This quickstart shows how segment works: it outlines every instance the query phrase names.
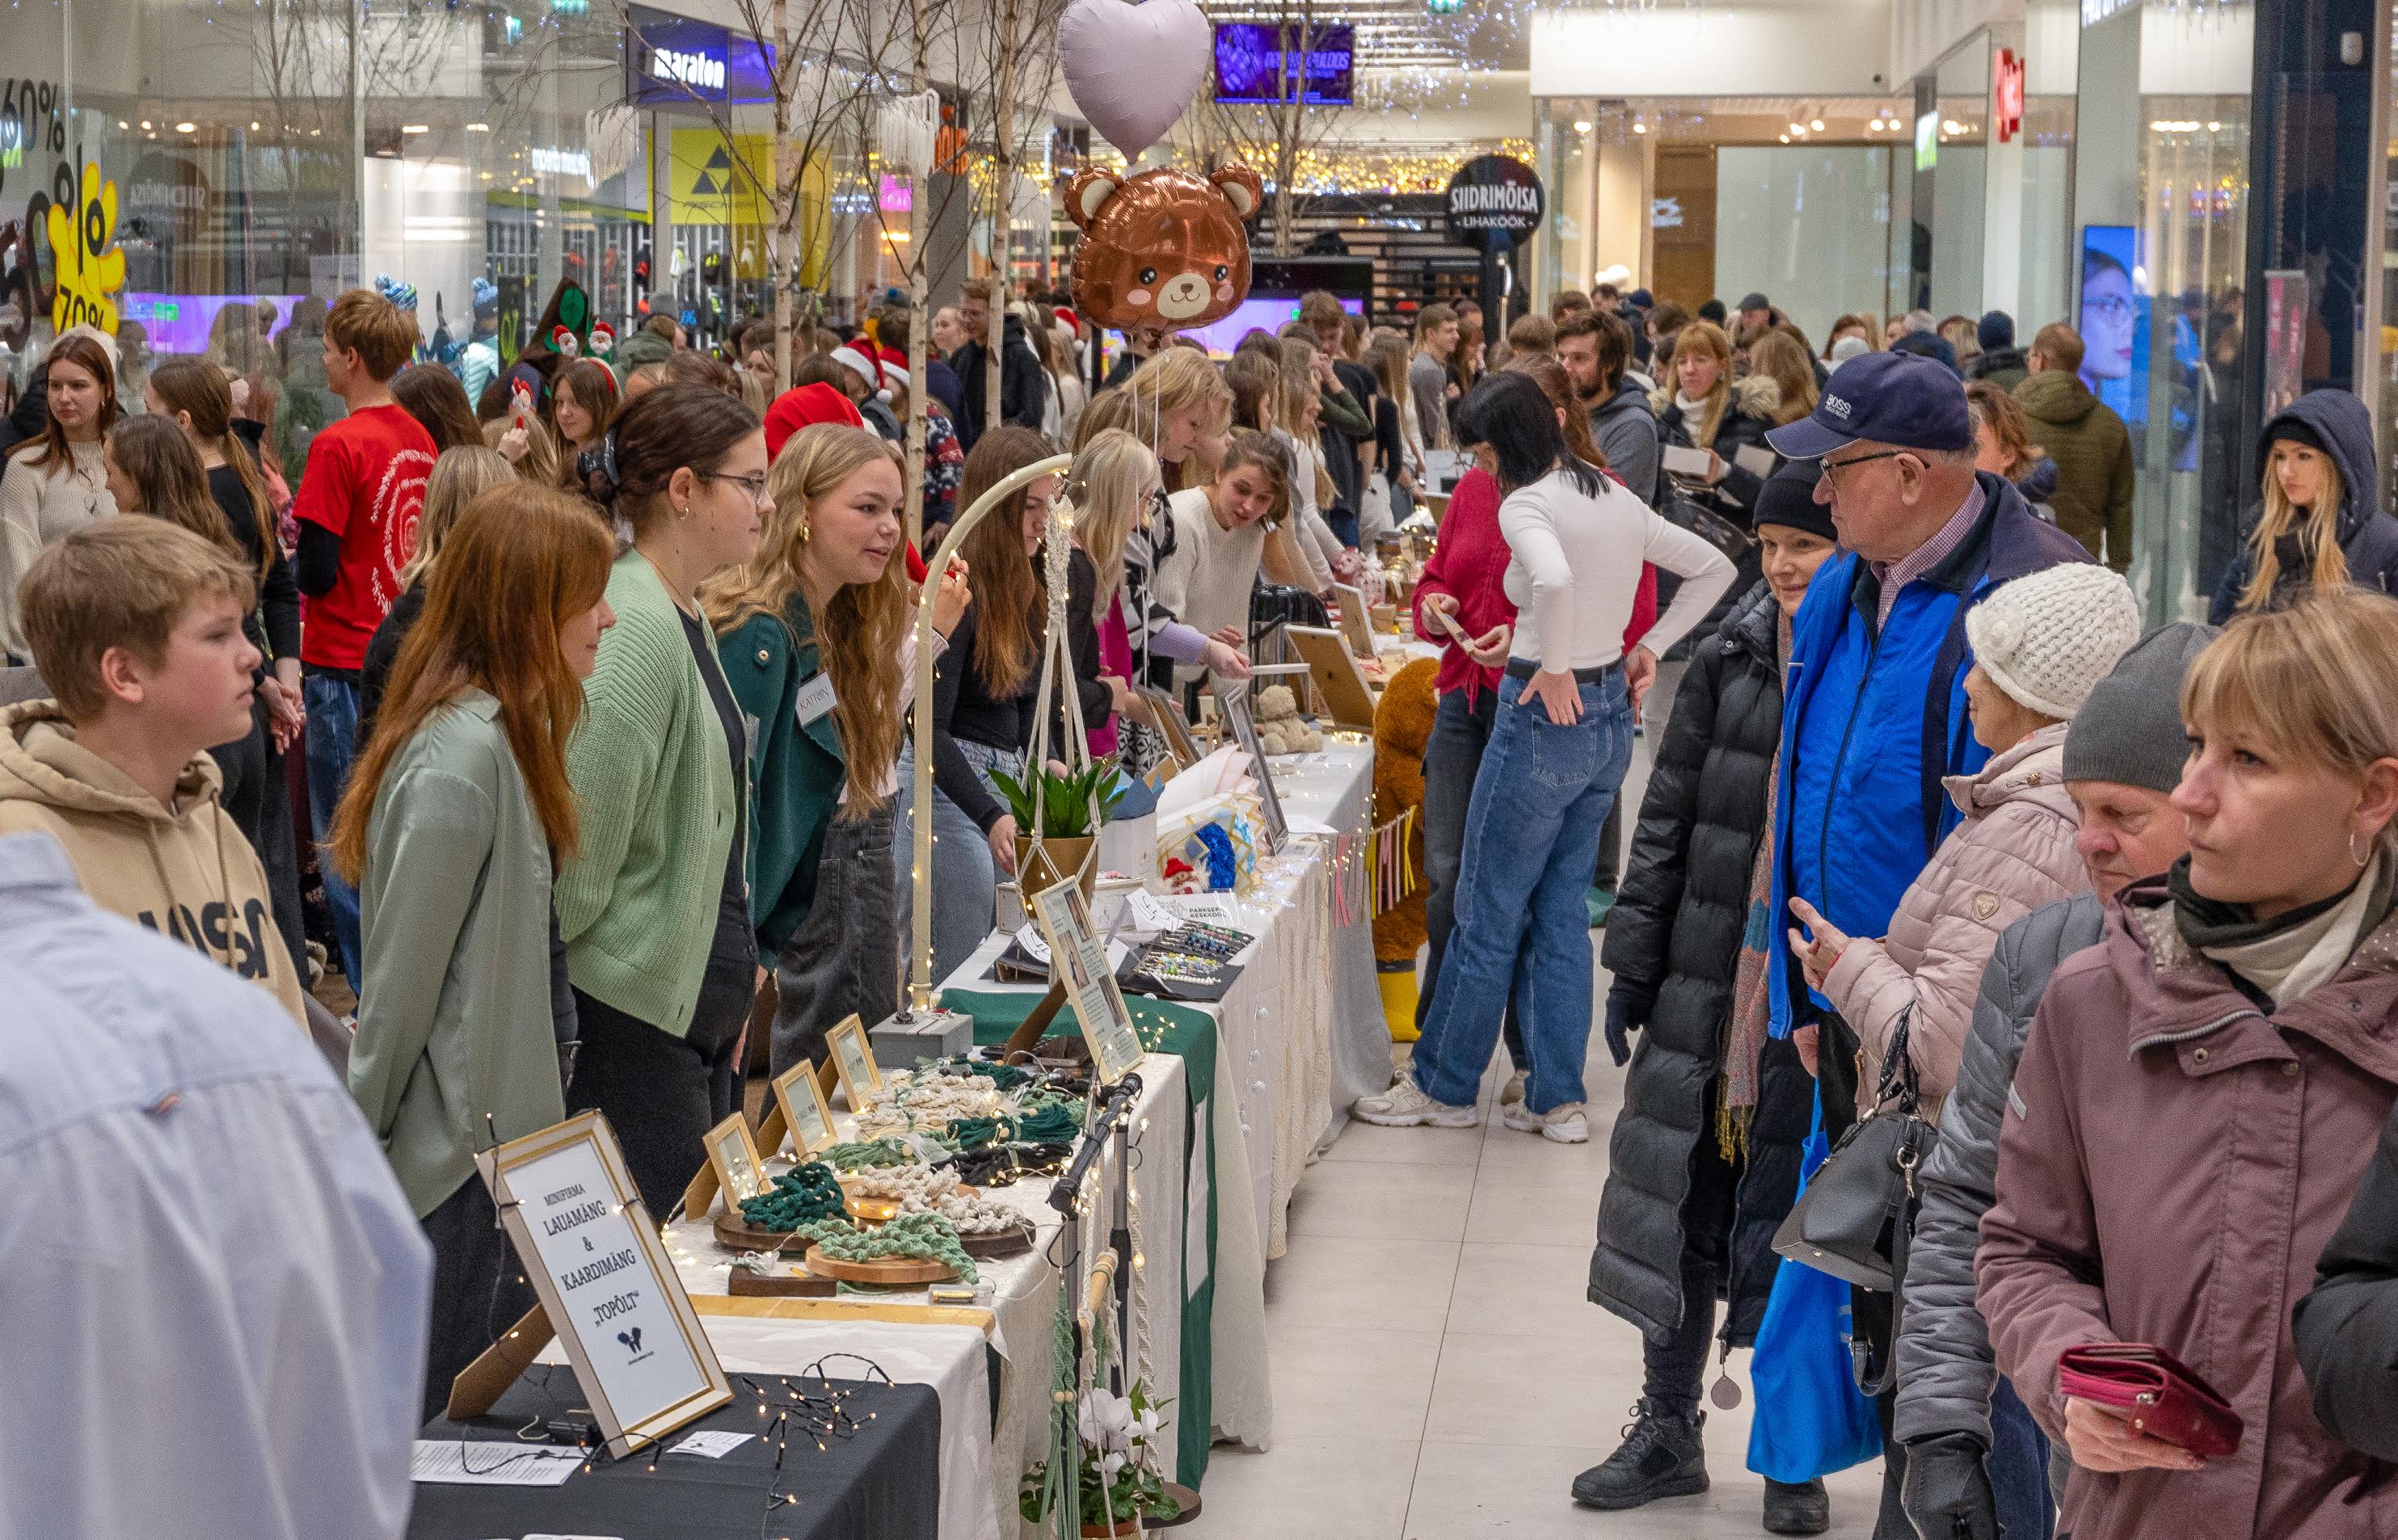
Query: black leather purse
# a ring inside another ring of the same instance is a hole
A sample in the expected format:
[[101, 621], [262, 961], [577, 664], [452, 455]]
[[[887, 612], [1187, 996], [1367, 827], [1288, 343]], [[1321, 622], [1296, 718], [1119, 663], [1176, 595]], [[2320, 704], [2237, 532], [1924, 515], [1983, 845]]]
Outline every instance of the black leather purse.
[[[1904, 1282], [1918, 1199], [1914, 1175], [1936, 1136], [1936, 1129], [1920, 1116], [1917, 1078], [1906, 1053], [1912, 1009], [1893, 1029], [1876, 1091], [1874, 1109], [1847, 1131], [1814, 1173], [1773, 1237], [1774, 1252], [1871, 1292], [1895, 1293]], [[1893, 1351], [1873, 1384], [1861, 1372], [1859, 1384], [1870, 1395], [1887, 1388], [1896, 1356]]]

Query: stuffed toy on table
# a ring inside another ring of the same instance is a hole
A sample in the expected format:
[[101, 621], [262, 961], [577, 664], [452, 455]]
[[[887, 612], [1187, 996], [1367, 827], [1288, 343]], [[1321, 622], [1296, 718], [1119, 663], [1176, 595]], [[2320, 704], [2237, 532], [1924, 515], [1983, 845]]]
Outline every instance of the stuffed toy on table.
[[1413, 879], [1404, 899], [1373, 917], [1373, 936], [1380, 988], [1389, 1029], [1394, 1041], [1411, 1042], [1418, 1038], [1416, 957], [1426, 939], [1426, 891], [1421, 810], [1424, 795], [1423, 756], [1436, 717], [1436, 661], [1418, 659], [1394, 672], [1385, 686], [1374, 717], [1374, 822], [1378, 828], [1411, 810], [1415, 811], [1405, 846], [1405, 858]]

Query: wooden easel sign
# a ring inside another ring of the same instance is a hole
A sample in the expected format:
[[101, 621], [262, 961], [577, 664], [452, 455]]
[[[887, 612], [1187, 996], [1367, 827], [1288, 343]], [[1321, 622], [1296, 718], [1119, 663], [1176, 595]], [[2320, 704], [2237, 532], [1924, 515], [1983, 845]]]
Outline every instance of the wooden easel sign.
[[1071, 879], [1035, 894], [1031, 905], [1051, 944], [1053, 976], [1073, 1004], [1082, 1032], [1092, 1056], [1095, 1080], [1101, 1084], [1111, 1084], [1138, 1064], [1144, 1052], [1114, 973], [1108, 962], [1106, 942], [1096, 933], [1078, 886]]
[[[530, 1361], [543, 1343], [529, 1339], [551, 1327], [561, 1339], [612, 1456], [623, 1456], [732, 1401], [732, 1390], [652, 1220], [641, 1205], [606, 1118], [596, 1110], [478, 1155], [477, 1164], [543, 1308], [492, 1351], [502, 1363]], [[454, 1418], [477, 1398], [453, 1391], [450, 1408]], [[460, 1380], [460, 1390], [485, 1362], [479, 1359]]]

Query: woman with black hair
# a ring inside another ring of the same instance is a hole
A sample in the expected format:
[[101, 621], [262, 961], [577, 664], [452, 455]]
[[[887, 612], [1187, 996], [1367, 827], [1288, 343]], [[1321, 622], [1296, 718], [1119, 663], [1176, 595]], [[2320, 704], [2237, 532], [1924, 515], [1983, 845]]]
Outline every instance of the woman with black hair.
[[[1502, 583], [1518, 614], [1510, 636], [1492, 645], [1510, 658], [1498, 689], [1497, 718], [1469, 801], [1452, 937], [1408, 1078], [1355, 1107], [1360, 1118], [1387, 1126], [1473, 1127], [1478, 1086], [1511, 995], [1518, 1000], [1530, 1063], [1522, 1126], [1563, 1144], [1587, 1140], [1582, 1073], [1592, 1014], [1592, 957], [1584, 895], [1597, 858], [1598, 836], [1630, 761], [1633, 711], [1654, 676], [1656, 656], [1695, 624], [1732, 580], [1733, 568], [1712, 545], [1662, 519], [1640, 500], [1569, 453], [1559, 411], [1529, 376], [1501, 372], [1475, 387], [1459, 415], [1462, 435], [1503, 496], [1498, 519], [1512, 554]], [[1655, 626], [1628, 654], [1622, 644], [1646, 561], [1686, 580]], [[1523, 987], [1516, 987], [1517, 956], [1529, 944]]]

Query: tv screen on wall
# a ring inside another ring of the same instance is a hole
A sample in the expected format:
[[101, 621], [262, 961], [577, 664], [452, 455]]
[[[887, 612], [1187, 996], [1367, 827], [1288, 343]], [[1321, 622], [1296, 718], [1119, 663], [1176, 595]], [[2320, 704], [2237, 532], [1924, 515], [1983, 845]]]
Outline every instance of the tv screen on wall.
[[1312, 105], [1351, 105], [1354, 99], [1354, 28], [1344, 24], [1315, 26], [1303, 51], [1287, 47], [1296, 36], [1297, 28], [1247, 22], [1224, 22], [1215, 25], [1216, 99], [1219, 103], [1254, 104], [1297, 100]]

